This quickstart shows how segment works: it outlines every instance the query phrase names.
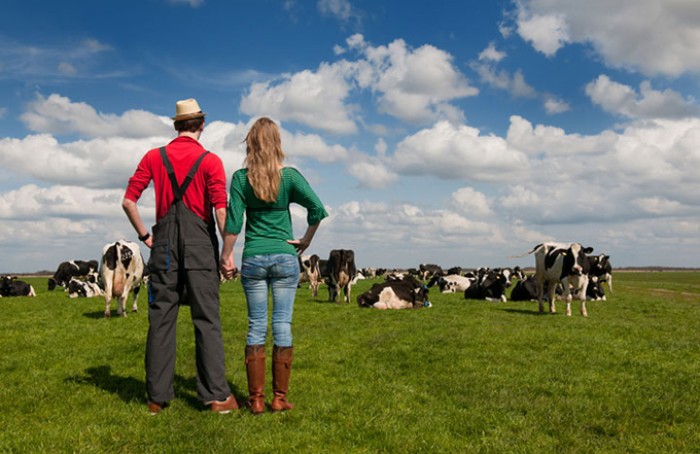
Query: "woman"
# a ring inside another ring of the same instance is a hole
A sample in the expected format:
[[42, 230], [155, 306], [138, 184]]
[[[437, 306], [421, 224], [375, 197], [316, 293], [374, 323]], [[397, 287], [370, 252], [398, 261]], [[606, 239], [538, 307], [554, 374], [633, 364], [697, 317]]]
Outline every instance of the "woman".
[[[234, 257], [234, 245], [242, 228], [244, 215], [247, 219], [241, 271], [241, 280], [246, 297], [248, 312], [248, 329], [245, 356], [249, 393], [247, 405], [254, 415], [264, 412], [265, 346], [267, 331], [268, 289], [272, 289], [273, 308], [272, 319], [273, 352], [272, 375], [274, 396], [270, 406], [272, 412], [288, 410], [294, 407], [286, 399], [293, 355], [291, 325], [294, 301], [300, 273], [298, 255], [308, 248], [321, 220], [328, 215], [321, 202], [302, 175], [296, 170], [282, 165], [284, 157], [278, 126], [268, 118], [260, 118], [252, 126], [246, 137], [246, 151], [245, 168], [237, 170], [232, 177], [226, 224], [221, 257], [221, 265], [224, 276], [230, 279], [236, 272]], [[297, 240], [293, 239], [291, 217], [289, 210], [289, 203], [296, 203], [306, 208], [308, 227], [303, 237]]]

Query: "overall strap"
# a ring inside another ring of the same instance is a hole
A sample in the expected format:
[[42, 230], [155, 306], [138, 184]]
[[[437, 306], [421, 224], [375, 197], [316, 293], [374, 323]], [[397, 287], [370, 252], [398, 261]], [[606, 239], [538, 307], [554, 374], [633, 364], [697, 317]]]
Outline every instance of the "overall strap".
[[171, 163], [167, 156], [166, 148], [162, 146], [159, 150], [163, 162], [166, 168], [171, 184], [174, 196], [174, 203], [181, 200], [203, 159], [209, 152], [206, 151], [200, 155], [191, 168], [181, 186], [178, 183]]

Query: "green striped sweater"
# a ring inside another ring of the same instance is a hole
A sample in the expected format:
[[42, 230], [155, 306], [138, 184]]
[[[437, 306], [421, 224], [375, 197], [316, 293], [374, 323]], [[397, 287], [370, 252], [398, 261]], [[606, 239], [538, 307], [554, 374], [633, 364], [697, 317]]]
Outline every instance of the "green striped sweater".
[[294, 239], [289, 203], [297, 203], [307, 209], [307, 223], [313, 226], [329, 215], [320, 200], [300, 172], [290, 167], [284, 167], [281, 172], [281, 183], [277, 200], [273, 203], [264, 202], [256, 197], [247, 177], [247, 169], [238, 169], [232, 177], [225, 230], [230, 233], [241, 234], [245, 213], [246, 221], [245, 239], [243, 258], [259, 255], [283, 253], [296, 254], [295, 247], [286, 241]]

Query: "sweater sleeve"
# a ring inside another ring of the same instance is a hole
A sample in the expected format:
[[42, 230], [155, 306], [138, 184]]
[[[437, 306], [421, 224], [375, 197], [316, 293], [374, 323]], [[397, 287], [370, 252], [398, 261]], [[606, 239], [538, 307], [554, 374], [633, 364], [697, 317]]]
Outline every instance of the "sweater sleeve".
[[305, 178], [296, 169], [292, 169], [291, 173], [293, 190], [290, 201], [298, 204], [307, 209], [307, 221], [308, 225], [313, 225], [317, 224], [323, 219], [329, 216], [322, 203]]
[[[225, 228], [226, 232], [238, 235], [241, 231], [243, 226], [243, 220], [246, 207], [246, 203], [244, 195], [244, 189], [245, 175], [238, 171], [232, 176], [227, 211], [227, 216]], [[241, 175], [243, 175], [243, 179], [240, 179]]]

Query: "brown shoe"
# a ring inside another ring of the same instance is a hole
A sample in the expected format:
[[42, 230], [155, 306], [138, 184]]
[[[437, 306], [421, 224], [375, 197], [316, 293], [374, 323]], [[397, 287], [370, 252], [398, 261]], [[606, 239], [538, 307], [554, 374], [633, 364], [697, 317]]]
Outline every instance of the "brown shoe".
[[152, 415], [156, 415], [160, 413], [167, 405], [167, 403], [159, 403], [152, 401], [148, 400], [148, 410], [151, 416]]
[[238, 406], [235, 397], [231, 393], [226, 400], [222, 401], [215, 401], [211, 402], [211, 411], [215, 413], [222, 414], [227, 414], [233, 410], [237, 410]]

